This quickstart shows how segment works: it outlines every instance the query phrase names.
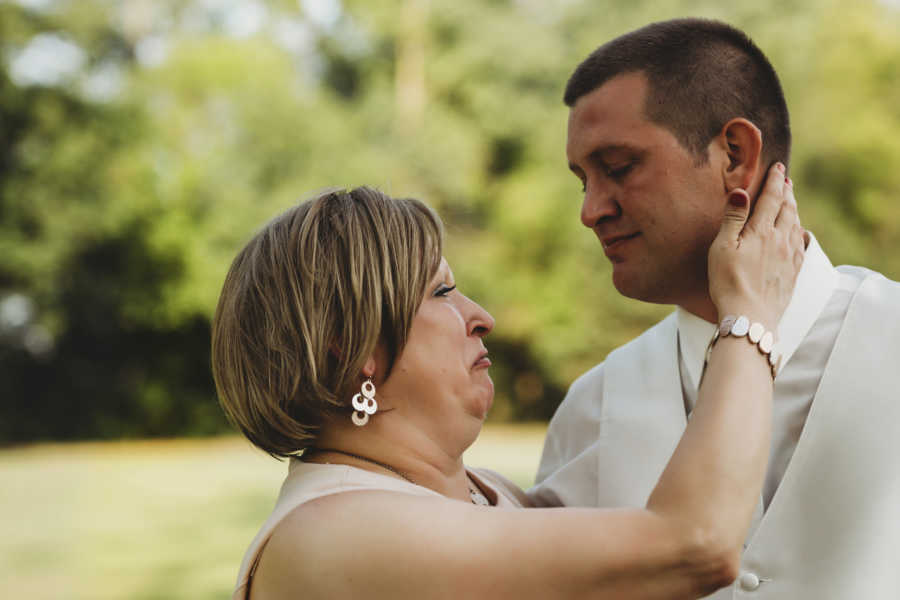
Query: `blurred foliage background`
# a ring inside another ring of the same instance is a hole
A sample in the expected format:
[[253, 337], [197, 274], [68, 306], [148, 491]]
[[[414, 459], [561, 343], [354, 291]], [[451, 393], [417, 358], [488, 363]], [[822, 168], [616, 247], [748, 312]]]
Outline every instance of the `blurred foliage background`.
[[594, 236], [579, 224], [580, 185], [565, 167], [563, 85], [574, 66], [602, 41], [653, 20], [689, 15], [723, 19], [747, 31], [766, 52], [782, 77], [792, 114], [795, 142], [792, 169], [804, 221], [836, 263], [860, 263], [900, 279], [900, 4], [894, 0], [721, 2], [704, 0], [605, 2], [518, 0], [118, 0], [0, 0], [0, 442], [212, 434], [227, 428], [215, 400], [209, 368], [209, 324], [221, 283], [235, 251], [271, 216], [324, 186], [371, 184], [395, 195], [420, 197], [438, 209], [448, 224], [447, 254], [462, 288], [493, 312], [498, 324], [489, 341], [498, 393], [492, 420], [548, 419], [571, 380], [670, 310], [622, 299], [610, 284], [609, 267]]

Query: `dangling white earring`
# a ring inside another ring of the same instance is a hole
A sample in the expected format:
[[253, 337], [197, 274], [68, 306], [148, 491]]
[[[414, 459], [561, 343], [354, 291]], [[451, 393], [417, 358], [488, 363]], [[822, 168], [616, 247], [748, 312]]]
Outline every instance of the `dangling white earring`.
[[367, 424], [370, 416], [375, 414], [378, 407], [375, 398], [375, 386], [369, 377], [361, 386], [361, 392], [354, 395], [351, 402], [354, 409], [351, 419], [354, 424], [358, 426], [363, 426]]

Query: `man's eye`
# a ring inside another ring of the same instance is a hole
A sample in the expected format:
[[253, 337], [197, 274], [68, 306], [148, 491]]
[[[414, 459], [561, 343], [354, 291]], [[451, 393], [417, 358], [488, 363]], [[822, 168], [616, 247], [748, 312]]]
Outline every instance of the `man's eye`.
[[615, 167], [611, 167], [607, 168], [607, 175], [612, 178], [616, 179], [620, 179], [625, 176], [629, 172], [632, 167], [633, 163], [629, 163], [622, 166]]

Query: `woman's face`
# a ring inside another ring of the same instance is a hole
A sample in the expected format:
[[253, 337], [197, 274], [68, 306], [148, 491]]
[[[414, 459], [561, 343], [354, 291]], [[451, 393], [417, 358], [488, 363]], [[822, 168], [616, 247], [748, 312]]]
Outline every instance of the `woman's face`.
[[407, 343], [395, 362], [390, 375], [379, 388], [379, 394], [392, 408], [401, 409], [411, 419], [431, 424], [437, 423], [447, 433], [469, 430], [476, 424], [476, 435], [493, 401], [493, 384], [488, 373], [490, 365], [483, 339], [493, 328], [494, 321], [490, 314], [455, 288], [455, 281], [446, 260], [442, 260], [437, 272], [427, 287], [423, 300], [412, 322]]

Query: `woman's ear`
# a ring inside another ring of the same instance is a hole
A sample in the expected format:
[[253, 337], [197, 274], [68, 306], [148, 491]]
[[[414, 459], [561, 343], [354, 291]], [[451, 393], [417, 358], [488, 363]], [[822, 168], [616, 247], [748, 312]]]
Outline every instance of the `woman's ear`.
[[[363, 366], [361, 371], [362, 375], [368, 378], [372, 378], [375, 376], [377, 369], [377, 362], [376, 353], [379, 351], [376, 349], [367, 359]], [[335, 342], [329, 346], [329, 353], [335, 358], [339, 360], [342, 354], [340, 349]]]
[[376, 370], [377, 365], [376, 360], [374, 353], [366, 360], [363, 366], [362, 370], [362, 374], [368, 378], [372, 378], [375, 376]]
[[724, 148], [728, 159], [723, 169], [723, 176], [727, 191], [738, 187], [748, 191], [761, 173], [762, 145], [762, 134], [758, 127], [745, 118], [734, 118], [725, 124], [720, 135], [720, 142]]

